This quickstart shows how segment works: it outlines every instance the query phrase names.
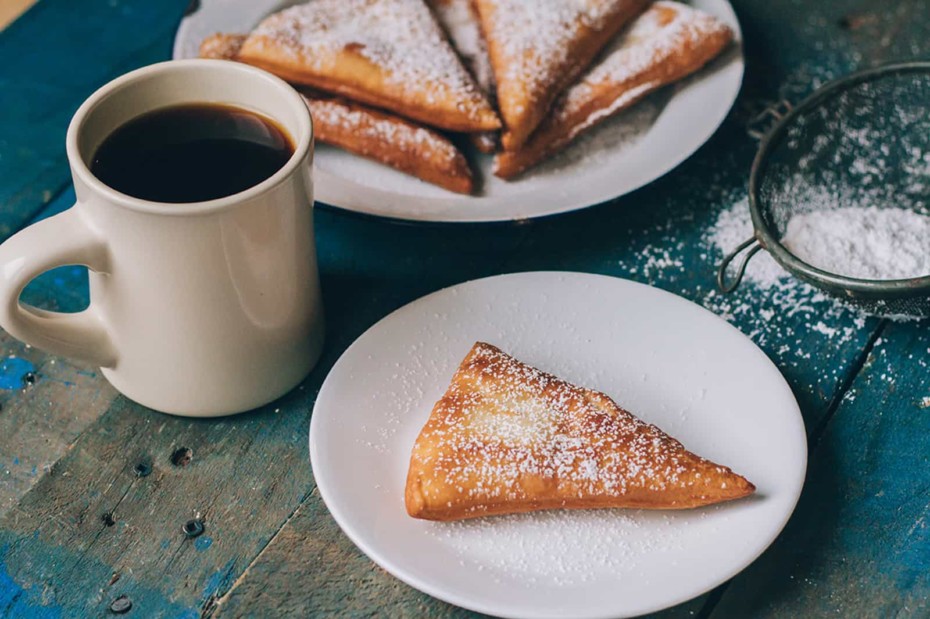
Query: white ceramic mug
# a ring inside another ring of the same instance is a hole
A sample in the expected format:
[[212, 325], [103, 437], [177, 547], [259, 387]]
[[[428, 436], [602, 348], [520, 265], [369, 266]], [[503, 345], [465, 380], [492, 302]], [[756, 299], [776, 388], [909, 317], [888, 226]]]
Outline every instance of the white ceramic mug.
[[[312, 129], [308, 109], [300, 96], [286, 83], [268, 73], [240, 64], [212, 59], [159, 63], [124, 75], [98, 90], [79, 108], [67, 132], [67, 148], [77, 199], [73, 208], [20, 231], [0, 246], [0, 325], [16, 338], [49, 352], [94, 363], [117, 389], [137, 402], [160, 411], [187, 416], [214, 416], [246, 411], [285, 394], [308, 374], [320, 355], [324, 333], [312, 219]], [[257, 111], [279, 122], [295, 143], [295, 153], [279, 171], [256, 186], [224, 198], [189, 204], [162, 204], [130, 197], [105, 185], [91, 174], [88, 164], [100, 143], [121, 124], [143, 113], [167, 106], [195, 102], [226, 103]], [[90, 307], [75, 314], [43, 311], [20, 303], [19, 296], [26, 284], [42, 272], [61, 265], [84, 265], [90, 268]]]

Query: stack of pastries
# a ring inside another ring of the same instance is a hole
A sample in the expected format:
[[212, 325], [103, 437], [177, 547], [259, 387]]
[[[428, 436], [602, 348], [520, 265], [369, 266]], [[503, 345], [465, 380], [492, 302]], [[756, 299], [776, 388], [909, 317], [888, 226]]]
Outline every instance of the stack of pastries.
[[215, 34], [202, 41], [200, 56], [239, 61], [266, 69], [300, 88], [309, 102], [316, 139], [377, 161], [454, 192], [474, 193], [475, 184], [467, 152], [494, 153], [494, 175], [510, 180], [561, 150], [579, 135], [630, 106], [657, 89], [691, 75], [723, 51], [733, 38], [733, 32], [716, 18], [680, 3], [666, 0], [384, 0], [313, 0], [270, 15], [249, 34]]

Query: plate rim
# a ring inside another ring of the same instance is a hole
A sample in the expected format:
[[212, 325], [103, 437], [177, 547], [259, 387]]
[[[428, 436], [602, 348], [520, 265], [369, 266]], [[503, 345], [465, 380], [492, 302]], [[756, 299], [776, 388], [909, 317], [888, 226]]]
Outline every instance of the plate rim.
[[[617, 193], [613, 190], [605, 191], [610, 196], [593, 198], [576, 198], [567, 200], [558, 207], [552, 206], [531, 214], [495, 214], [493, 207], [490, 212], [463, 218], [450, 216], [446, 213], [413, 212], [394, 214], [364, 207], [340, 205], [319, 186], [332, 174], [314, 166], [314, 190], [316, 204], [329, 211], [398, 224], [421, 225], [519, 225], [532, 220], [549, 218], [611, 203], [631, 194], [661, 179], [679, 167], [713, 138], [732, 111], [743, 88], [746, 66], [742, 27], [731, 0], [710, 0], [718, 3], [728, 11], [728, 22], [734, 30], [734, 42], [725, 54], [734, 54], [732, 61], [740, 70], [727, 102], [717, 108], [717, 118], [707, 125], [692, 145], [677, 152], [634, 183]], [[220, 2], [224, 0], [198, 0], [196, 10], [186, 12], [179, 21], [172, 43], [172, 59], [176, 60], [185, 57], [183, 48], [184, 36], [191, 25], [191, 21], [202, 8], [205, 2]], [[463, 198], [452, 194], [447, 198], [434, 198], [427, 196], [409, 196], [393, 193], [395, 202], [441, 200]], [[533, 200], [537, 192], [499, 197], [507, 201]], [[362, 191], [381, 190], [356, 184]], [[691, 6], [695, 0], [678, 0]], [[341, 202], [355, 202], [355, 199], [345, 198]], [[294, 4], [294, 0], [283, 0], [289, 4]], [[270, 3], [276, 0], [260, 0]], [[721, 60], [722, 55], [711, 63]], [[377, 197], [368, 197], [369, 202]], [[565, 182], [571, 182], [570, 176]]]
[[[324, 504], [339, 528], [364, 555], [395, 578], [417, 590], [444, 602], [472, 611], [509, 619], [543, 618], [548, 619], [571, 616], [575, 619], [613, 619], [639, 616], [664, 610], [701, 596], [735, 577], [754, 563], [775, 541], [782, 532], [796, 510], [806, 479], [809, 456], [806, 426], [796, 396], [779, 368], [752, 339], [722, 317], [693, 301], [660, 288], [625, 278], [602, 274], [565, 270], [540, 270], [498, 274], [469, 280], [447, 286], [417, 298], [386, 314], [357, 337], [340, 355], [327, 374], [316, 397], [311, 415], [308, 434], [309, 456], [314, 483]], [[317, 476], [318, 458], [314, 440], [318, 405], [331, 376], [348, 353], [368, 334], [394, 315], [465, 285], [491, 280], [527, 276], [583, 277], [646, 288], [680, 305], [686, 304], [711, 316], [719, 323], [737, 334], [754, 349], [761, 362], [774, 372], [793, 404], [790, 416], [802, 458], [794, 484], [795, 488], [790, 499], [790, 507], [756, 552], [697, 593], [671, 598], [662, 604], [641, 610], [632, 615], [621, 612], [610, 612], [583, 614], [542, 614], [528, 615], [508, 614], [470, 598], [466, 598], [397, 569], [390, 560], [361, 540], [355, 530], [343, 524], [341, 509], [333, 507], [330, 487]]]

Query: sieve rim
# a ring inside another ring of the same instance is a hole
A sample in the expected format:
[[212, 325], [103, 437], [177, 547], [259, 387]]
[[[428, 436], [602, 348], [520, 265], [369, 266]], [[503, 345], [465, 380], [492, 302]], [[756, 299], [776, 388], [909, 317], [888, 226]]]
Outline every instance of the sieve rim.
[[930, 293], [930, 274], [913, 278], [886, 280], [875, 280], [856, 278], [837, 274], [816, 267], [800, 259], [787, 249], [762, 217], [762, 208], [759, 196], [761, 181], [765, 174], [765, 168], [771, 154], [785, 136], [788, 129], [797, 118], [852, 87], [894, 74], [920, 73], [930, 76], [930, 61], [908, 61], [891, 63], [858, 71], [831, 81], [820, 87], [777, 121], [771, 130], [764, 136], [754, 159], [750, 173], [748, 201], [756, 239], [773, 257], [784, 268], [794, 275], [818, 287], [847, 296], [864, 297], [875, 299], [891, 299], [915, 297]]

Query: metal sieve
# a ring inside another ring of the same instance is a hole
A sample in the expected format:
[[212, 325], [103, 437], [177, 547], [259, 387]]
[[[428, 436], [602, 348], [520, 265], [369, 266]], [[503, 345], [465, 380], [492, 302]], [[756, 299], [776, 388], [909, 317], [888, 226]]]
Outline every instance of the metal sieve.
[[[765, 248], [780, 265], [790, 273], [830, 295], [871, 314], [922, 317], [930, 316], [930, 273], [918, 278], [880, 281], [859, 279], [825, 271], [799, 259], [780, 243], [792, 215], [818, 210], [849, 206], [910, 209], [927, 216], [930, 193], [930, 62], [908, 62], [864, 70], [828, 83], [781, 117], [763, 139], [751, 169], [748, 198], [754, 234], [724, 258], [717, 273], [717, 284], [725, 294], [738, 288], [750, 259]], [[741, 254], [745, 254], [729, 280], [728, 267]]]

